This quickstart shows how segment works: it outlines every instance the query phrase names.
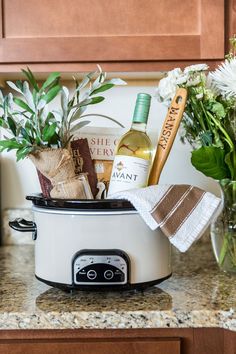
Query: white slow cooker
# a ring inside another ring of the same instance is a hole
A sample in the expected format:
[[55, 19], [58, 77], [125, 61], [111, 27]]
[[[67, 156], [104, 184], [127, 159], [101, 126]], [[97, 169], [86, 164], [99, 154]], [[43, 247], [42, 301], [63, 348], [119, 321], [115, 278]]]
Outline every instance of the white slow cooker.
[[75, 289], [86, 290], [95, 289], [122, 290], [120, 289], [145, 288], [157, 284], [171, 276], [171, 249], [169, 241], [160, 229], [153, 231], [148, 227], [131, 204], [124, 200], [69, 200], [47, 199], [39, 195], [32, 195], [26, 197], [33, 202], [34, 222], [22, 219], [17, 219], [8, 223], [12, 228], [19, 231], [32, 231], [35, 242], [35, 274], [37, 279], [49, 285], [67, 290]]

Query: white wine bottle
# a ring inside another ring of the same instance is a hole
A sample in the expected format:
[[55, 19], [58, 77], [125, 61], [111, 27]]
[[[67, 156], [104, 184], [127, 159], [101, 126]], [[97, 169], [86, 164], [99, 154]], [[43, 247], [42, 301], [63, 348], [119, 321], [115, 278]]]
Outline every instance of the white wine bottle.
[[147, 186], [152, 159], [152, 154], [153, 150], [151, 142], [146, 132], [146, 127], [151, 101], [151, 97], [149, 94], [139, 93], [137, 97], [133, 118], [131, 129], [126, 134], [122, 136], [117, 146], [112, 170], [108, 193], [108, 198], [112, 197], [114, 193], [135, 188], [139, 188]]

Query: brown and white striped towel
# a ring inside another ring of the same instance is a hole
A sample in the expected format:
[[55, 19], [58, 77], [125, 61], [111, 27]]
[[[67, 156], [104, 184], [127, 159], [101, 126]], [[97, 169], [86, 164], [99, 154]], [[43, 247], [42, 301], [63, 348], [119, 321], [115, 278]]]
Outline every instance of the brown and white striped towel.
[[193, 186], [187, 185], [157, 185], [144, 188], [125, 191], [113, 194], [111, 198], [124, 199], [129, 200], [139, 213], [149, 227], [153, 230], [160, 227], [164, 234], [169, 238], [170, 242], [182, 252], [184, 252], [191, 246], [193, 242], [200, 238], [211, 222], [220, 204], [220, 199], [210, 193]]

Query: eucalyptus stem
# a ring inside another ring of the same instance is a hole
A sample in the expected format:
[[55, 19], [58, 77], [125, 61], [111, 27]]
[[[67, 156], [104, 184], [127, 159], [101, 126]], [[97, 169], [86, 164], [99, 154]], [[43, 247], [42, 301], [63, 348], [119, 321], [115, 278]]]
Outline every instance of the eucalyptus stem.
[[40, 142], [40, 144], [44, 145], [44, 143], [42, 139], [41, 131], [40, 126], [40, 121], [38, 111], [37, 109], [34, 115], [35, 117], [35, 123], [36, 127], [37, 137], [39, 138]]
[[105, 118], [106, 118], [112, 121], [121, 127], [124, 128], [124, 126], [119, 122], [113, 118], [106, 115], [100, 114], [86, 114], [79, 117], [82, 118], [90, 116], [99, 116]]

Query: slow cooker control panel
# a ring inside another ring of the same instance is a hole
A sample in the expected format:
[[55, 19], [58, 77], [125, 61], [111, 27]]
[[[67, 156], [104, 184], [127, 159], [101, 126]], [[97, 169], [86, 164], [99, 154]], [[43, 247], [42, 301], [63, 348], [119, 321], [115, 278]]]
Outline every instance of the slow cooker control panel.
[[74, 284], [79, 285], [111, 285], [126, 284], [128, 280], [129, 260], [127, 255], [123, 251], [119, 250], [84, 250], [77, 253], [74, 259], [73, 264], [73, 270]]

